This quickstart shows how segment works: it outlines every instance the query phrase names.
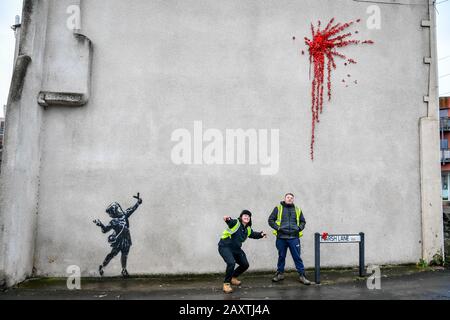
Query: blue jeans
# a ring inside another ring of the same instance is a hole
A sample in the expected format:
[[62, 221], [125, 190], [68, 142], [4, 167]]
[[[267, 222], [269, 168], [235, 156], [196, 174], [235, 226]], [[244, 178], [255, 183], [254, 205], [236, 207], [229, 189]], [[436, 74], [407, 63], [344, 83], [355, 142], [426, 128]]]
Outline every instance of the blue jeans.
[[277, 238], [276, 243], [276, 247], [278, 250], [278, 257], [277, 272], [283, 273], [285, 268], [285, 261], [287, 253], [287, 249], [289, 248], [291, 254], [295, 264], [297, 271], [300, 275], [304, 275], [305, 271], [304, 270], [304, 266], [303, 262], [301, 258], [301, 251], [300, 240], [299, 238], [289, 239], [281, 239]]

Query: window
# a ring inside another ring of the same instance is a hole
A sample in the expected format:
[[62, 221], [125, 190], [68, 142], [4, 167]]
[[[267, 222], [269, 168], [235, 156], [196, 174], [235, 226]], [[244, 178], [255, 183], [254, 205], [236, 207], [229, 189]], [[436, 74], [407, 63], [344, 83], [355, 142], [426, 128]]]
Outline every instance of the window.
[[446, 172], [441, 175], [442, 180], [442, 189], [441, 187], [442, 193], [442, 199], [444, 200], [448, 200], [449, 193], [448, 186], [449, 176], [447, 172]]

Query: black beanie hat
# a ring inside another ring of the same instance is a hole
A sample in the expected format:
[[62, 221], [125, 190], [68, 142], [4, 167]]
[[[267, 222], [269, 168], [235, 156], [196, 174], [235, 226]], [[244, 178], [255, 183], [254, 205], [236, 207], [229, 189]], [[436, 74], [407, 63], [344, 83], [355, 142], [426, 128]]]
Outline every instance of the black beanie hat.
[[248, 210], [243, 210], [240, 215], [240, 218], [245, 214], [251, 217], [252, 215], [252, 213]]

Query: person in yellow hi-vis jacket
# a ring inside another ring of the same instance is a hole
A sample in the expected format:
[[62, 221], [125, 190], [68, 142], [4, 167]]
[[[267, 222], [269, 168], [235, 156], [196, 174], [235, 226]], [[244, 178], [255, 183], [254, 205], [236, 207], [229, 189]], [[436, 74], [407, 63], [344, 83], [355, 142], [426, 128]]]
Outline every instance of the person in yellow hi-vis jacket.
[[274, 233], [276, 236], [276, 247], [278, 251], [278, 258], [277, 271], [272, 281], [276, 282], [284, 280], [284, 275], [285, 261], [287, 253], [287, 249], [289, 248], [299, 275], [299, 281], [306, 285], [311, 285], [310, 281], [305, 276], [304, 264], [301, 258], [301, 249], [300, 238], [302, 237], [306, 222], [304, 215], [301, 209], [294, 204], [294, 195], [291, 193], [287, 193], [284, 200], [277, 206], [273, 210], [268, 219], [269, 226], [274, 229]]
[[[256, 232], [251, 229], [252, 222], [251, 219], [251, 212], [247, 210], [243, 210], [238, 219], [233, 219], [229, 216], [224, 216], [224, 220], [228, 227], [223, 232], [220, 240], [218, 244], [218, 250], [227, 265], [226, 269], [226, 273], [223, 286], [223, 290], [226, 294], [234, 292], [230, 284], [238, 286], [242, 283], [237, 278], [250, 267], [245, 252], [241, 249], [242, 244], [247, 238], [258, 239], [266, 237], [266, 232]], [[239, 266], [235, 269], [236, 263]]]

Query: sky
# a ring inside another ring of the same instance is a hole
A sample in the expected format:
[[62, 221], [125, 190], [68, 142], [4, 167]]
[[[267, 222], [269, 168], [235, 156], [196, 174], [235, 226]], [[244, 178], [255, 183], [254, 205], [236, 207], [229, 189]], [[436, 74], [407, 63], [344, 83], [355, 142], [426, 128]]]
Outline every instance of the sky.
[[[15, 15], [21, 15], [21, 9], [23, 0], [0, 0], [0, 91], [0, 117], [3, 117], [3, 105], [6, 105], [9, 91], [9, 87], [12, 73], [15, 42], [14, 34], [11, 27], [14, 23]], [[440, 96], [450, 96], [450, 0], [437, 0], [436, 10], [437, 8], [437, 30], [439, 69], [439, 90]]]
[[450, 96], [450, 0], [438, 0], [436, 6], [437, 10], [436, 14], [437, 20], [437, 38], [438, 56], [439, 62], [438, 66], [439, 70], [439, 90], [440, 96]]
[[3, 106], [6, 105], [7, 101], [12, 73], [14, 55], [15, 45], [15, 40], [14, 33], [11, 27], [14, 23], [16, 15], [21, 15], [22, 4], [23, 0], [0, 0], [0, 117], [3, 117]]

